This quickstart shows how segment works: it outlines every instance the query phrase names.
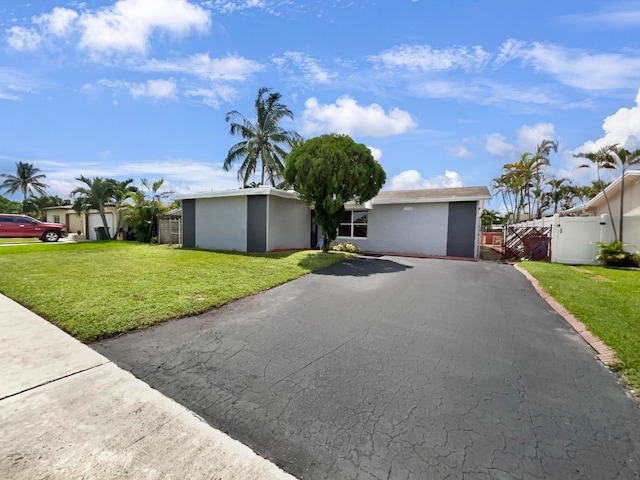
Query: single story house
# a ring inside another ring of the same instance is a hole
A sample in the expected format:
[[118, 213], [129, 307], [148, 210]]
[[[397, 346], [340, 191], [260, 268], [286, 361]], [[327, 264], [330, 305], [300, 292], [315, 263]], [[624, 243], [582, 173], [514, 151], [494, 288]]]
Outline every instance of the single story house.
[[[384, 191], [363, 205], [352, 203], [348, 204], [338, 231], [338, 242], [352, 242], [367, 252], [477, 258], [482, 211], [486, 200], [492, 198], [487, 187], [462, 187], [416, 190]], [[280, 190], [268, 187], [208, 192], [180, 196], [182, 203], [182, 246], [189, 248], [251, 252], [262, 252], [284, 249], [316, 248], [321, 235], [315, 223], [313, 210], [304, 203], [296, 192]]]
[[[602, 192], [585, 204], [560, 212], [560, 216], [598, 216], [609, 213], [605, 196], [605, 192], [610, 204], [612, 216], [619, 218], [622, 181], [622, 175], [616, 179]], [[623, 216], [640, 217], [640, 170], [631, 170], [625, 173]]]
[[[69, 235], [77, 235], [86, 239], [93, 240], [97, 239], [95, 228], [104, 226], [102, 220], [97, 210], [91, 210], [85, 213], [77, 214], [70, 205], [58, 206], [45, 208], [47, 222], [60, 223], [66, 225]], [[114, 219], [117, 214], [117, 210], [115, 206], [106, 206], [105, 208], [107, 223], [109, 227], [109, 232], [112, 237], [114, 234]]]

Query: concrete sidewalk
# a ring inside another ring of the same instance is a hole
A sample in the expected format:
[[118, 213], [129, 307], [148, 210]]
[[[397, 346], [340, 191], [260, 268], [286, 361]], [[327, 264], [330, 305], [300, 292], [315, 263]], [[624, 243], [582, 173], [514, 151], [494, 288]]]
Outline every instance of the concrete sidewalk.
[[0, 478], [23, 479], [43, 478], [56, 479], [90, 478], [183, 479], [294, 479], [273, 464], [260, 457], [247, 447], [208, 425], [193, 413], [118, 367], [102, 356], [12, 300], [0, 295], [0, 465]]

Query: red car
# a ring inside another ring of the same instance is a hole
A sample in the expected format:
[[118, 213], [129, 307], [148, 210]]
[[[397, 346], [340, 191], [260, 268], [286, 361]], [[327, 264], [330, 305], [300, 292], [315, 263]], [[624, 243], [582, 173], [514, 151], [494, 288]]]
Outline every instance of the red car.
[[8, 214], [0, 214], [0, 238], [38, 238], [44, 242], [57, 242], [59, 239], [67, 236], [66, 226], [61, 224], [42, 222], [26, 215]]

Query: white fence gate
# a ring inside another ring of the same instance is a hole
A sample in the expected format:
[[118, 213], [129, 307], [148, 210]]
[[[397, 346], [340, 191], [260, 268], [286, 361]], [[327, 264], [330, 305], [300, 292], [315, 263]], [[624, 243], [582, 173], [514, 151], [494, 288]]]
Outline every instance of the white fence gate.
[[[545, 227], [552, 226], [551, 251], [551, 263], [576, 264], [597, 265], [601, 263], [596, 259], [598, 251], [597, 242], [604, 242], [608, 243], [614, 240], [612, 224], [608, 215], [604, 214], [598, 217], [565, 217], [557, 215], [550, 217], [520, 223], [516, 226], [526, 226]], [[624, 218], [624, 241], [627, 245], [626, 250], [632, 252], [638, 251], [640, 247], [640, 217], [630, 216]], [[617, 229], [619, 222], [618, 218], [613, 218]]]

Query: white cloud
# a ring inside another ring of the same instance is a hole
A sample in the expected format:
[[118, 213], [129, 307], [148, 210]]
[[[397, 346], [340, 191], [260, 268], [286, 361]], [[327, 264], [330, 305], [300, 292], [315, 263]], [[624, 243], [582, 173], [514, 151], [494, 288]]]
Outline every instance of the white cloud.
[[555, 128], [553, 124], [549, 123], [540, 123], [533, 125], [523, 125], [516, 133], [516, 139], [514, 144], [509, 144], [504, 136], [498, 133], [493, 133], [487, 136], [485, 144], [485, 148], [492, 154], [499, 157], [503, 157], [511, 159], [518, 157], [520, 154], [525, 152], [534, 153], [538, 145], [544, 140], [555, 140]]
[[83, 30], [80, 46], [95, 51], [109, 51], [126, 52], [131, 51], [142, 53], [147, 52], [150, 35], [156, 30], [166, 31], [176, 35], [185, 35], [193, 30], [200, 31], [205, 31], [210, 25], [209, 13], [204, 9], [185, 0], [118, 0], [114, 5], [100, 9], [94, 13], [85, 12], [80, 16], [78, 23]]
[[485, 147], [489, 153], [499, 157], [513, 158], [517, 153], [517, 149], [512, 145], [506, 142], [504, 136], [498, 133], [492, 133], [486, 137]]
[[549, 123], [540, 123], [532, 126], [524, 125], [518, 130], [516, 142], [517, 147], [524, 152], [534, 153], [541, 142], [545, 139], [550, 140], [555, 140], [555, 128], [553, 124]]
[[468, 143], [468, 139], [464, 138], [461, 145], [453, 146], [446, 146], [445, 149], [452, 155], [458, 158], [467, 158], [471, 157], [471, 152], [466, 148], [465, 144]]
[[32, 29], [28, 29], [18, 26], [13, 26], [7, 30], [7, 42], [10, 47], [18, 51], [29, 51], [36, 50], [40, 45], [42, 41], [42, 37], [37, 32]]
[[262, 0], [242, 0], [238, 1], [228, 0], [216, 0], [213, 3], [214, 8], [219, 12], [225, 14], [229, 14], [234, 12], [253, 8], [266, 9], [266, 3]]
[[640, 55], [626, 55], [613, 53], [607, 54], [591, 54], [583, 50], [566, 48], [556, 45], [537, 42], [525, 42], [509, 39], [501, 46], [500, 51], [495, 63], [499, 66], [507, 62], [518, 59], [532, 66], [535, 70], [547, 73], [553, 76], [562, 83], [569, 86], [587, 90], [601, 90], [621, 88], [636, 87], [640, 76]]
[[635, 100], [635, 106], [630, 108], [621, 108], [613, 114], [605, 118], [602, 127], [605, 134], [601, 138], [594, 140], [590, 140], [574, 150], [574, 153], [585, 152], [594, 152], [607, 145], [617, 144], [621, 147], [631, 150], [640, 148], [640, 116], [640, 89]]
[[209, 53], [198, 53], [182, 59], [161, 61], [153, 59], [136, 68], [141, 71], [152, 72], [174, 72], [191, 74], [203, 79], [210, 80], [221, 80], [228, 81], [235, 80], [240, 81], [245, 80], [247, 76], [264, 70], [264, 66], [257, 62], [235, 55], [229, 55], [223, 58], [210, 58]]
[[305, 103], [305, 109], [302, 114], [303, 124], [302, 130], [305, 135], [328, 133], [338, 133], [350, 135], [377, 136], [386, 136], [402, 134], [416, 127], [416, 123], [408, 112], [395, 108], [387, 114], [379, 104], [373, 104], [366, 106], [359, 106], [354, 98], [342, 95], [334, 104], [320, 105], [316, 98], [309, 98]]
[[217, 85], [211, 88], [198, 88], [187, 90], [185, 93], [186, 96], [201, 98], [205, 104], [218, 109], [221, 100], [228, 102], [232, 101], [236, 95], [236, 90], [232, 87], [224, 85]]
[[291, 51], [286, 51], [282, 57], [273, 58], [273, 60], [280, 70], [284, 72], [289, 72], [287, 65], [290, 63], [294, 65], [301, 70], [304, 78], [308, 82], [324, 84], [329, 83], [331, 79], [335, 78], [338, 74], [323, 69], [317, 61], [311, 57], [301, 52]]
[[459, 69], [467, 70], [484, 66], [491, 56], [479, 46], [467, 47], [454, 47], [441, 50], [435, 49], [428, 45], [401, 45], [369, 57], [370, 62], [388, 67], [402, 67], [412, 70], [420, 70], [426, 72]]
[[389, 190], [409, 190], [435, 188], [445, 188], [462, 187], [463, 184], [458, 173], [454, 171], [446, 170], [444, 174], [439, 176], [428, 179], [423, 178], [421, 174], [416, 170], [406, 170], [397, 175], [393, 176], [390, 182]]
[[154, 80], [149, 80], [145, 83], [131, 85], [130, 92], [133, 97], [151, 97], [156, 99], [169, 98], [175, 98], [177, 89], [176, 84], [174, 80], [169, 80], [158, 79]]
[[71, 32], [73, 27], [73, 23], [79, 16], [77, 12], [70, 9], [56, 7], [48, 14], [43, 14], [38, 17], [33, 18], [34, 23], [38, 24], [43, 31], [50, 33], [55, 36], [62, 37], [68, 36]]
[[382, 159], [383, 154], [382, 150], [378, 148], [370, 146], [367, 146], [367, 148], [371, 151], [372, 155], [376, 161], [380, 161], [381, 157]]

